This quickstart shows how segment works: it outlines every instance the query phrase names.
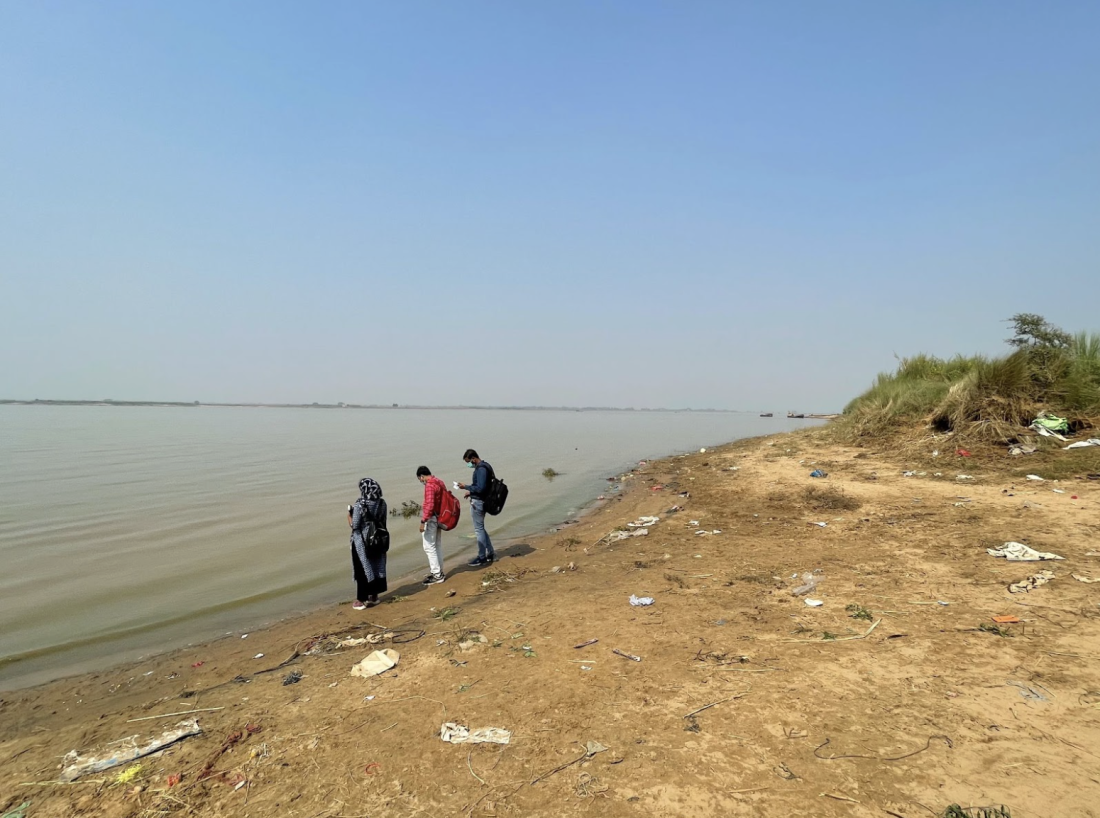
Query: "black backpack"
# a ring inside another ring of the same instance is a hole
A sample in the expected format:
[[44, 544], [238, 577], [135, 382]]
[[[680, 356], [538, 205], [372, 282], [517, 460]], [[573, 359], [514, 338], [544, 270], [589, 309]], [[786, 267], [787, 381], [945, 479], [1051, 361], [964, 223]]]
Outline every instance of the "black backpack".
[[366, 547], [372, 551], [388, 552], [390, 543], [390, 536], [388, 531], [385, 527], [385, 518], [386, 508], [382, 500], [381, 515], [381, 523], [364, 516], [360, 531]]
[[496, 477], [495, 472], [490, 468], [488, 486], [483, 499], [485, 513], [492, 515], [498, 515], [505, 505], [508, 495], [508, 487], [504, 482]]

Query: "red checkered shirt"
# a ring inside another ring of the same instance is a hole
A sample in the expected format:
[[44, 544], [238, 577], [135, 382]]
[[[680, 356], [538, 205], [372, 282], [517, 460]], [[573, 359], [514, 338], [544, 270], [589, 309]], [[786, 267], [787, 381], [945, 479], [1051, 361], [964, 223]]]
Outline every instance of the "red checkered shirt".
[[424, 484], [424, 498], [422, 509], [421, 522], [426, 523], [432, 516], [437, 516], [440, 510], [443, 493], [447, 490], [441, 479], [431, 475]]

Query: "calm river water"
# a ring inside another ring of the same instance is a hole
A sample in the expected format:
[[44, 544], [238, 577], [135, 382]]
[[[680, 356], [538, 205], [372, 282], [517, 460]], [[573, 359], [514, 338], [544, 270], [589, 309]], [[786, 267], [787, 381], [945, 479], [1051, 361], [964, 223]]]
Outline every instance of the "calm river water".
[[[359, 477], [378, 479], [391, 508], [423, 496], [414, 469], [424, 463], [449, 484], [469, 476], [460, 456], [467, 447], [476, 448], [510, 486], [508, 506], [489, 526], [497, 547], [573, 516], [608, 487], [605, 480], [643, 458], [658, 457], [744, 437], [787, 430], [808, 422], [735, 413], [608, 412], [479, 410], [76, 407], [2, 405], [0, 409], [0, 689], [32, 684], [247, 628], [353, 597], [345, 507], [356, 498]], [[391, 520], [390, 580], [426, 566], [415, 520]], [[474, 547], [467, 511], [457, 529], [444, 535], [445, 558], [470, 554]], [[548, 466], [562, 474], [551, 483], [540, 474]]]

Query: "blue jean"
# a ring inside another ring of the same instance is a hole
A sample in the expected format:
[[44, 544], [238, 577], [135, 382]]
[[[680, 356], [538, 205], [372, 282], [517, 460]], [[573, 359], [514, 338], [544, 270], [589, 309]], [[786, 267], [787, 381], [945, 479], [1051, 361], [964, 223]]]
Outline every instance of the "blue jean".
[[471, 516], [478, 546], [478, 557], [483, 559], [494, 558], [494, 552], [491, 540], [485, 528], [484, 500], [471, 498]]

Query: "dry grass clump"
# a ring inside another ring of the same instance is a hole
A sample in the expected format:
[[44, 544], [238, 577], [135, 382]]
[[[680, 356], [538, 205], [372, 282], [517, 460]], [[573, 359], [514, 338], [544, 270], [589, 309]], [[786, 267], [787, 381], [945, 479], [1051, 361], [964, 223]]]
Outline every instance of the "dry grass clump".
[[838, 488], [830, 486], [807, 486], [802, 493], [802, 500], [814, 510], [847, 511], [853, 511], [860, 508], [862, 502]]
[[958, 441], [1001, 443], [1017, 441], [1040, 411], [1046, 410], [1068, 419], [1073, 430], [1094, 428], [1100, 412], [1100, 334], [1082, 332], [1073, 336], [1050, 325], [1039, 316], [1020, 314], [1012, 318], [1017, 333], [1009, 342], [1016, 350], [1005, 357], [961, 356], [945, 359], [923, 354], [900, 359], [896, 372], [879, 374], [871, 388], [848, 404], [835, 427], [836, 434], [847, 442], [911, 436], [914, 431], [927, 429], [956, 435]]

